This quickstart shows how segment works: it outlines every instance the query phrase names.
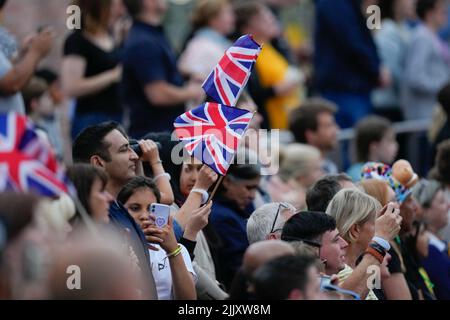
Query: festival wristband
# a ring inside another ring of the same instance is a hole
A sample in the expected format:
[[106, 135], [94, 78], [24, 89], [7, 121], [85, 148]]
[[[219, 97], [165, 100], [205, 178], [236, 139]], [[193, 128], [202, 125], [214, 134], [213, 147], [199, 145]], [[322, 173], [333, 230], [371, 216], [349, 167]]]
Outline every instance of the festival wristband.
[[387, 251], [389, 251], [391, 247], [389, 243], [389, 242], [384, 239], [380, 237], [375, 237], [371, 240], [373, 241], [380, 245], [381, 246]]

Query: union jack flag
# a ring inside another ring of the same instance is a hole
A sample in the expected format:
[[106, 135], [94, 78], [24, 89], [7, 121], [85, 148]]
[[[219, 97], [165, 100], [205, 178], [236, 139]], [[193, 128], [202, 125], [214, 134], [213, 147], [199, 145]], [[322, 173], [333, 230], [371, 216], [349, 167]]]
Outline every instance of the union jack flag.
[[235, 106], [239, 97], [247, 83], [257, 59], [261, 50], [261, 46], [253, 40], [249, 34], [241, 37], [230, 47], [203, 84], [203, 88], [208, 96], [218, 103], [229, 106]]
[[248, 127], [253, 116], [251, 112], [237, 108], [225, 106], [215, 103], [207, 103], [185, 113], [176, 119], [174, 124], [176, 136], [182, 141], [187, 152], [210, 167], [217, 173], [225, 176], [239, 146], [239, 143]]
[[33, 125], [25, 116], [13, 113], [0, 114], [0, 192], [7, 190], [19, 192], [32, 192], [49, 197], [57, 197], [64, 192], [68, 192], [67, 186], [63, 179], [63, 172], [57, 161], [53, 150], [47, 141], [40, 135], [36, 131]]

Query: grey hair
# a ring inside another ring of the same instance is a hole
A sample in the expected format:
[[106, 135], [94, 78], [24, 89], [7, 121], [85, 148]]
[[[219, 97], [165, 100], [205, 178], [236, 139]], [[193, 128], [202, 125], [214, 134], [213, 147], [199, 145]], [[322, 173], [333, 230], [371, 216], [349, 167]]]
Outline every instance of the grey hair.
[[263, 205], [254, 211], [249, 218], [247, 224], [247, 237], [250, 244], [266, 240], [269, 235], [277, 213], [280, 204], [285, 207], [280, 208], [280, 211], [274, 229], [282, 229], [286, 221], [285, 221], [282, 215], [285, 210], [291, 210], [293, 213], [297, 211], [294, 206], [288, 203], [282, 202], [276, 202]]

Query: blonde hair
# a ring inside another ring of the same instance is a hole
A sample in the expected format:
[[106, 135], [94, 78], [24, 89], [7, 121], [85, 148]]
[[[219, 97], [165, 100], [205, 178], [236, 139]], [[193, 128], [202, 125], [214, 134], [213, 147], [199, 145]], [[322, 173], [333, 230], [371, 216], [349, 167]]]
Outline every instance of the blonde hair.
[[359, 183], [360, 187], [362, 188], [365, 193], [373, 197], [379, 201], [382, 206], [385, 206], [389, 201], [389, 189], [388, 191], [389, 186], [385, 181], [381, 180], [374, 179], [370, 179], [368, 180], [364, 180]]
[[300, 177], [306, 175], [310, 169], [310, 164], [320, 160], [321, 156], [320, 151], [316, 148], [312, 146], [304, 144], [295, 143], [289, 145], [285, 147], [280, 150], [280, 169], [279, 174], [282, 180], [286, 182], [290, 179]]
[[198, 0], [192, 16], [192, 22], [194, 29], [198, 29], [207, 26], [209, 23], [209, 21], [219, 15], [221, 11], [226, 5], [230, 4], [230, 0]]
[[328, 214], [335, 218], [337, 227], [341, 236], [349, 243], [353, 243], [357, 240], [350, 234], [350, 230], [353, 225], [360, 225], [364, 224], [371, 219], [375, 219], [376, 213], [381, 209], [381, 205], [379, 201], [356, 188], [350, 188], [348, 189], [344, 189], [338, 192], [331, 201], [328, 206], [326, 212]]

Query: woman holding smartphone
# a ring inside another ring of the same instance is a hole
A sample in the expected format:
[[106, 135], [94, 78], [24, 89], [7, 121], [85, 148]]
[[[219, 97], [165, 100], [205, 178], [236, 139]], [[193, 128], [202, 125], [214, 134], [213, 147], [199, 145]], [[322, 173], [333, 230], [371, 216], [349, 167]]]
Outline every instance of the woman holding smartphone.
[[[123, 187], [118, 196], [118, 201], [123, 204], [130, 214], [143, 230], [146, 235], [150, 234], [153, 236], [148, 236], [150, 256], [152, 271], [155, 281], [159, 300], [193, 300], [197, 299], [195, 285], [197, 277], [192, 265], [192, 261], [186, 248], [177, 242], [173, 228], [173, 219], [170, 215], [170, 209], [167, 205], [167, 215], [158, 215], [159, 218], [163, 218], [168, 223], [158, 224], [162, 227], [158, 227], [155, 223], [157, 217], [149, 212], [152, 205], [160, 202], [160, 193], [156, 185], [151, 179], [144, 177], [136, 177]], [[154, 211], [164, 209], [163, 204]]]

